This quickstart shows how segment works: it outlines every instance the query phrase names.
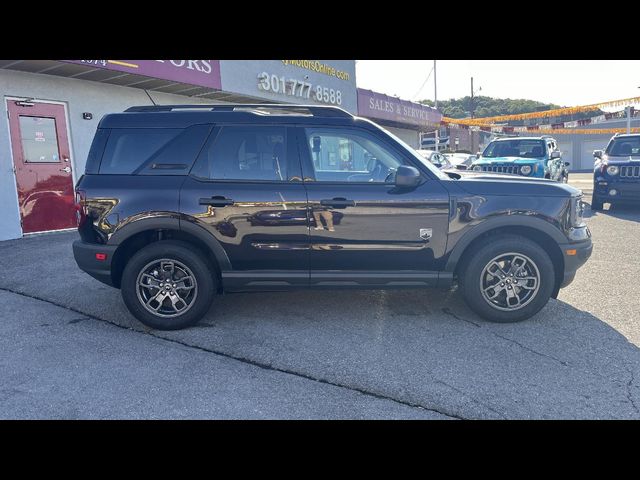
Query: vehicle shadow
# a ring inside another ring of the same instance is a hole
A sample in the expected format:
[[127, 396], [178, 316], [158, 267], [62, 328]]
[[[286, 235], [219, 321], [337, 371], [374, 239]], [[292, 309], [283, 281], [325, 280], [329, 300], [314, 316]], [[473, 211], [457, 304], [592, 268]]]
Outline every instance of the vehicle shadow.
[[441, 407], [449, 414], [466, 418], [640, 418], [640, 390], [634, 380], [640, 377], [640, 349], [607, 323], [562, 301], [552, 300], [535, 318], [516, 324], [495, 324], [480, 319], [467, 308], [458, 292], [429, 290], [363, 291], [327, 291], [276, 293], [232, 294], [222, 297], [199, 326], [183, 332], [161, 332], [161, 336], [180, 339], [200, 346], [325, 381], [346, 385], [420, 405]]
[[583, 217], [585, 219], [601, 215], [604, 215], [629, 221], [640, 222], [640, 202], [638, 205], [628, 204], [609, 205], [605, 204], [604, 210], [600, 211], [594, 211], [591, 207], [591, 203], [584, 201], [590, 207], [585, 210]]
[[[207, 316], [194, 328], [172, 332], [150, 331], [127, 313], [118, 290], [103, 285], [75, 267], [68, 241], [52, 242], [50, 237], [0, 243], [0, 288], [39, 298], [107, 322], [229, 357], [229, 361], [240, 361], [392, 399], [461, 418], [640, 418], [640, 391], [636, 379], [640, 379], [640, 349], [602, 319], [555, 299], [533, 318], [516, 324], [495, 324], [480, 319], [468, 309], [458, 291], [424, 290], [337, 290], [225, 294], [217, 298]], [[26, 261], [34, 251], [46, 251], [37, 262]]]

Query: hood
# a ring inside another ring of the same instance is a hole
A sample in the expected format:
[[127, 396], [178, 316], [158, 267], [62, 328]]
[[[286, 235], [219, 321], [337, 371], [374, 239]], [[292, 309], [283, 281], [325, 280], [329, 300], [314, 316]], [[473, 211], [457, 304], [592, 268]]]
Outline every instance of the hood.
[[473, 195], [508, 195], [531, 196], [558, 196], [562, 197], [575, 196], [581, 194], [580, 190], [566, 184], [554, 181], [548, 179], [505, 174], [496, 174], [485, 172], [476, 172], [468, 170], [445, 171], [460, 188]]
[[608, 156], [606, 163], [609, 165], [625, 165], [631, 163], [636, 163], [640, 162], [640, 155], [631, 155], [629, 156]]
[[484, 164], [501, 163], [522, 164], [526, 164], [537, 163], [543, 159], [541, 158], [535, 158], [513, 157], [493, 157], [489, 158], [481, 157], [480, 159], [476, 159], [473, 163], [474, 165], [478, 164], [482, 165]]

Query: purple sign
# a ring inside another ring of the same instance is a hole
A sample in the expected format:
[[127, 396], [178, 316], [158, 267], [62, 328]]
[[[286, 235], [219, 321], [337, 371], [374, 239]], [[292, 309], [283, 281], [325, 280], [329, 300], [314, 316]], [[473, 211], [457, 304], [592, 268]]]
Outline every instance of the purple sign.
[[216, 89], [221, 89], [221, 81], [219, 61], [215, 60], [62, 60], [65, 62], [86, 65], [91, 67], [112, 70], [177, 82]]
[[441, 122], [442, 114], [434, 108], [424, 105], [392, 97], [369, 90], [357, 88], [358, 108], [358, 115], [370, 118], [375, 118], [387, 120], [424, 127], [437, 125]]

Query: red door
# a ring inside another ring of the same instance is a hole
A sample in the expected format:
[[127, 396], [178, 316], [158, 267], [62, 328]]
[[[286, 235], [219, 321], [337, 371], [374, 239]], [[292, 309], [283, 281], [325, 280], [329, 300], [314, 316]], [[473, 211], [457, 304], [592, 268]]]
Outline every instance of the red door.
[[74, 204], [73, 183], [64, 107], [60, 105], [41, 103], [31, 103], [8, 100], [9, 123], [23, 233], [28, 233], [69, 228], [76, 226]]

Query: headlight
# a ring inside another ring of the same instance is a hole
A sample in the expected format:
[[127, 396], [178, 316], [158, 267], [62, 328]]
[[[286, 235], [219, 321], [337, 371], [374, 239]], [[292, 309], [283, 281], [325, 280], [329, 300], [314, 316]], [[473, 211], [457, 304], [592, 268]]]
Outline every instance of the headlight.
[[529, 165], [525, 165], [520, 168], [520, 170], [521, 174], [525, 175], [529, 175], [532, 171], [532, 167]]
[[611, 165], [613, 166], [608, 166], [606, 171], [607, 171], [608, 174], [613, 176], [618, 174], [619, 170], [620, 169], [616, 166]]
[[477, 165], [473, 166], [473, 171], [482, 171], [482, 167], [480, 165]]
[[584, 209], [584, 205], [582, 201], [582, 196], [571, 199], [571, 210], [570, 215], [571, 225], [574, 227], [579, 227], [584, 225], [583, 218]]

